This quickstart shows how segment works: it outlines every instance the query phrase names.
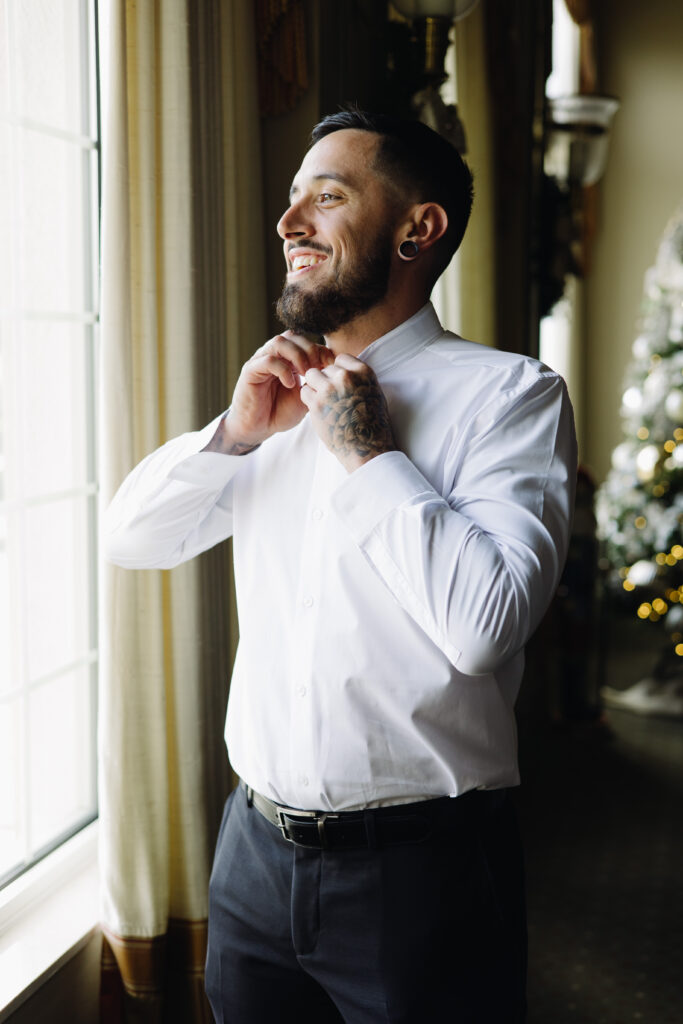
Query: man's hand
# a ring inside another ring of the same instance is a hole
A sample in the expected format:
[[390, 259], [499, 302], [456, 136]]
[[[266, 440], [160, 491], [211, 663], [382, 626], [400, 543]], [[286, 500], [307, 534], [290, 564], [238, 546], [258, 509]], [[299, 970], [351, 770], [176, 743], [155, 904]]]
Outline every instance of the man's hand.
[[334, 359], [333, 353], [324, 346], [288, 331], [271, 339], [244, 364], [235, 388], [229, 413], [222, 421], [213, 438], [204, 450], [232, 454], [243, 454], [255, 448], [274, 433], [291, 429], [306, 416], [307, 409], [300, 396], [300, 378], [313, 368], [319, 371], [331, 364]]
[[313, 425], [321, 439], [350, 473], [379, 454], [397, 449], [389, 418], [386, 400], [372, 368], [348, 354], [340, 354], [331, 366], [309, 369], [305, 375], [305, 383], [301, 390], [301, 401], [308, 407]]

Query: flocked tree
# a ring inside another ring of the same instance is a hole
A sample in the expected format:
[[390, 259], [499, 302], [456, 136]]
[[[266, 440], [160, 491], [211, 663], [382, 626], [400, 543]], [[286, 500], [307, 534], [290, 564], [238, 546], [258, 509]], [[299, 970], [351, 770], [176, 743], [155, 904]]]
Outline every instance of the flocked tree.
[[632, 361], [627, 370], [621, 409], [624, 439], [612, 453], [612, 468], [597, 494], [596, 513], [609, 575], [609, 586], [629, 598], [644, 628], [656, 628], [662, 637], [662, 654], [650, 677], [623, 693], [605, 692], [608, 702], [644, 712], [683, 714], [683, 205], [666, 227], [654, 265], [646, 272], [640, 329], [632, 347]]

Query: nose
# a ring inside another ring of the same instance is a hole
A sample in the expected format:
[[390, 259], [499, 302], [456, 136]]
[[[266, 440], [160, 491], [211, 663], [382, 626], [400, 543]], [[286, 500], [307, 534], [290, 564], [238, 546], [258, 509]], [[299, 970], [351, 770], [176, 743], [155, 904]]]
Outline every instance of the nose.
[[277, 231], [280, 237], [284, 240], [309, 237], [314, 233], [314, 229], [304, 214], [303, 203], [292, 203], [282, 216], [277, 225]]

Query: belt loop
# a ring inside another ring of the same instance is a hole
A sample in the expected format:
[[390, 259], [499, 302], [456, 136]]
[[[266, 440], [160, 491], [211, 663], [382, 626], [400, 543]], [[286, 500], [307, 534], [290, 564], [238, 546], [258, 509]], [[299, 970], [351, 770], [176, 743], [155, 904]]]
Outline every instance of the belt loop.
[[253, 804], [253, 788], [246, 786], [246, 791], [247, 805], [250, 809]]
[[367, 839], [369, 849], [378, 849], [376, 829], [376, 816], [373, 812], [373, 809], [364, 809], [362, 813]]

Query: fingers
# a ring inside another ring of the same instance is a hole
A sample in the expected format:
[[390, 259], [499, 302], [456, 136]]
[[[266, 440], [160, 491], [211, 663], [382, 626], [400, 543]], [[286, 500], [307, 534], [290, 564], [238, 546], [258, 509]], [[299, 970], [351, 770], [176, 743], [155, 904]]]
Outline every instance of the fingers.
[[340, 353], [335, 360], [335, 365], [351, 371], [360, 372], [367, 371], [370, 369], [367, 364], [347, 353]]
[[332, 367], [322, 371], [316, 368], [309, 369], [304, 376], [304, 382], [303, 386], [309, 386], [312, 390], [316, 391], [331, 383], [333, 369]]
[[295, 335], [291, 332], [286, 332], [286, 334], [275, 336], [260, 351], [289, 363], [294, 371], [303, 376], [309, 368], [320, 368], [330, 365], [334, 360], [334, 355], [326, 346], [312, 342], [301, 336]]
[[368, 365], [346, 354], [340, 354], [331, 365], [321, 368], [313, 367], [306, 371], [300, 393], [301, 399], [310, 411], [316, 408], [326, 408], [329, 401], [333, 398], [352, 395], [360, 386], [373, 383], [379, 387], [374, 373]]
[[308, 385], [313, 391], [319, 391], [326, 387], [337, 387], [352, 388], [357, 384], [374, 377], [374, 373], [368, 365], [346, 353], [342, 353], [335, 358], [334, 363], [320, 369], [316, 367], [307, 370], [304, 376], [304, 386]]
[[255, 353], [246, 365], [250, 378], [263, 380], [270, 376], [275, 377], [289, 390], [299, 384], [298, 377], [302, 377], [309, 369], [329, 366], [334, 360], [334, 354], [324, 346], [288, 331], [271, 339]]
[[310, 366], [324, 366], [332, 364], [335, 358], [333, 351], [325, 345], [312, 341], [304, 336], [298, 335], [288, 329], [282, 334], [271, 340], [278, 342], [282, 341], [289, 342], [295, 345], [297, 349], [307, 353], [309, 360]]

